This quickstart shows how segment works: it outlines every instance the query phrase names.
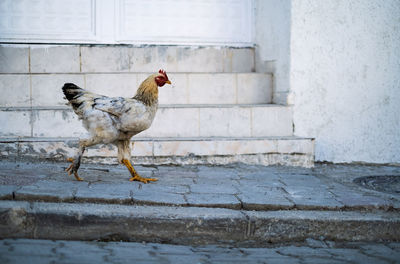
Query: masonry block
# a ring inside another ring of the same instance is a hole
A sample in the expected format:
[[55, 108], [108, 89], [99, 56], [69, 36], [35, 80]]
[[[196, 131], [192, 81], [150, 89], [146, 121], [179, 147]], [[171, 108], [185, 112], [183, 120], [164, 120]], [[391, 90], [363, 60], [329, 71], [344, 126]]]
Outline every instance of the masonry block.
[[237, 75], [237, 103], [242, 104], [264, 104], [271, 103], [272, 91], [272, 76], [268, 74], [241, 73]]
[[16, 142], [2, 142], [4, 143], [0, 143], [0, 158], [5, 158], [16, 157], [18, 154], [18, 143]]
[[130, 66], [130, 61], [133, 55], [131, 48], [123, 46], [114, 46], [110, 47], [81, 47], [81, 54], [82, 72], [129, 72]]
[[273, 140], [265, 140], [261, 139], [259, 140], [224, 140], [218, 141], [217, 150], [218, 155], [230, 155], [234, 154], [237, 155], [246, 154], [269, 153], [273, 153], [277, 151], [277, 143]]
[[84, 88], [84, 76], [77, 74], [39, 74], [37, 75], [32, 75], [32, 106], [59, 106], [64, 105], [68, 102], [64, 97], [62, 90], [63, 84], [69, 82], [74, 83], [80, 87]]
[[4, 45], [0, 45], [0, 73], [29, 73], [29, 47], [25, 46], [26, 47], [13, 47]]
[[189, 74], [189, 103], [196, 104], [218, 104], [222, 102], [226, 104], [236, 104], [236, 77], [232, 74]]
[[209, 137], [207, 136], [212, 136], [231, 137], [229, 136], [243, 137], [250, 136], [251, 134], [250, 109], [243, 107], [230, 107], [228, 108], [200, 108], [200, 136]]
[[68, 142], [50, 142], [42, 141], [44, 142], [38, 141], [29, 141], [27, 142], [22, 142], [18, 143], [19, 145], [19, 155], [26, 157], [29, 157], [43, 159], [49, 159], [64, 160], [75, 155], [77, 148], [75, 145], [72, 145]]
[[160, 46], [156, 47], [146, 47], [144, 48], [140, 47], [136, 47], [132, 48], [132, 57], [130, 63], [130, 71], [135, 72], [156, 72], [162, 68], [169, 72], [176, 71], [176, 47], [164, 46]]
[[0, 127], [0, 137], [6, 137], [10, 136], [15, 137], [27, 137], [31, 136], [31, 115], [30, 111], [0, 111], [0, 124], [2, 124]]
[[0, 89], [1, 93], [0, 100], [0, 107], [4, 107], [13, 106], [19, 107], [23, 106], [30, 107], [30, 79], [29, 75], [13, 75], [5, 74], [0, 76]]
[[139, 134], [142, 137], [187, 137], [198, 136], [199, 126], [199, 116], [197, 108], [178, 108], [173, 107], [169, 108], [159, 108], [153, 123], [149, 129]]
[[277, 151], [280, 153], [310, 153], [312, 156], [314, 153], [314, 145], [313, 140], [309, 139], [311, 140], [300, 140], [296, 141], [290, 140], [281, 140], [277, 141]]
[[32, 45], [31, 48], [31, 57], [30, 61], [31, 65], [31, 73], [80, 73], [80, 57], [79, 46], [40, 46]]
[[291, 136], [293, 133], [291, 107], [275, 106], [261, 106], [252, 108], [252, 136]]
[[212, 47], [199, 47], [201, 48], [193, 47], [186, 47], [178, 50], [177, 55], [178, 62], [177, 65], [177, 70], [181, 72], [224, 72], [224, 53]]
[[78, 119], [76, 114], [69, 110], [34, 110], [33, 113], [34, 118], [33, 127], [33, 137], [78, 137], [83, 135], [87, 133], [82, 124]]
[[194, 140], [182, 141], [174, 140], [176, 141], [154, 141], [154, 156], [184, 156], [192, 154], [193, 155], [201, 155], [199, 156], [208, 155], [213, 155], [217, 154], [217, 145], [216, 141], [198, 141]]
[[172, 73], [168, 74], [169, 80], [173, 83], [170, 85], [166, 85], [160, 88], [159, 89], [159, 104], [188, 104], [189, 100], [188, 74], [176, 74]]
[[242, 73], [249, 72], [254, 72], [255, 70], [254, 53], [254, 49], [252, 48], [243, 48], [239, 49], [232, 49], [230, 50], [232, 54], [231, 59], [232, 57], [231, 66], [231, 71], [234, 72]]
[[111, 97], [123, 97], [132, 98], [136, 93], [138, 86], [137, 74], [123, 73], [119, 74], [86, 74], [86, 89], [90, 91], [98, 94], [105, 95]]

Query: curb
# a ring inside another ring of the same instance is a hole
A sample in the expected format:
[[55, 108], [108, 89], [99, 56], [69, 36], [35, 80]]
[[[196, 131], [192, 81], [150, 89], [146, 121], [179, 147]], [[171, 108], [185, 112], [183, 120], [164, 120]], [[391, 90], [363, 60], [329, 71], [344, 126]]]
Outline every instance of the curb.
[[0, 201], [0, 238], [22, 238], [68, 240], [85, 240], [147, 242], [151, 242], [189, 245], [198, 245], [212, 243], [233, 243], [250, 246], [261, 246], [270, 243], [279, 243], [299, 241], [303, 241], [308, 238], [341, 241], [400, 241], [400, 214], [395, 212], [314, 211], [288, 210], [262, 212], [258, 211], [243, 211], [215, 208], [123, 205], [109, 204], [85, 204], [7, 201]]

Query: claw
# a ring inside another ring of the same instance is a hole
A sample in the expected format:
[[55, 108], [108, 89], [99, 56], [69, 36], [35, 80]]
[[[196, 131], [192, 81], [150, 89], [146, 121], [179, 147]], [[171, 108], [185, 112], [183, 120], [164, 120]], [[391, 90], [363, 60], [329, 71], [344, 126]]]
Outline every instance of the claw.
[[76, 178], [77, 181], [83, 181], [83, 179], [79, 177], [77, 171], [74, 170], [74, 163], [73, 165], [74, 160], [73, 158], [69, 158], [66, 160], [73, 163], [67, 168], [66, 167], [66, 171], [70, 176], [73, 172], [75, 178]]
[[125, 159], [123, 159], [122, 162], [128, 169], [130, 172], [132, 176], [129, 180], [130, 181], [138, 181], [146, 184], [147, 183], [154, 181], [157, 181], [157, 179], [151, 178], [144, 178], [140, 176], [139, 175], [135, 170], [131, 164], [129, 160]]
[[156, 181], [159, 179], [151, 178], [144, 178], [138, 175], [135, 176], [130, 178], [129, 181], [138, 181], [146, 184], [150, 182]]
[[79, 177], [77, 172], [74, 172], [74, 175], [77, 181], [83, 181], [83, 179]]

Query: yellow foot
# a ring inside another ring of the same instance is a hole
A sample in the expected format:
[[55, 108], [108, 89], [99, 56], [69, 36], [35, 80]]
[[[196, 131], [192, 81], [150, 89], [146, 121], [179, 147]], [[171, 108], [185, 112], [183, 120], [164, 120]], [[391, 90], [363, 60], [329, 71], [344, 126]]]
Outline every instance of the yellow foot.
[[[66, 170], [69, 176], [70, 175], [73, 173], [75, 178], [76, 178], [77, 181], [83, 181], [83, 179], [79, 177], [77, 171], [74, 171], [74, 164], [71, 164]], [[73, 158], [69, 158], [66, 160], [73, 163], [74, 159]]]
[[156, 181], [159, 179], [151, 178], [144, 178], [138, 175], [132, 177], [128, 180], [131, 181], [137, 181], [147, 184], [147, 183]]

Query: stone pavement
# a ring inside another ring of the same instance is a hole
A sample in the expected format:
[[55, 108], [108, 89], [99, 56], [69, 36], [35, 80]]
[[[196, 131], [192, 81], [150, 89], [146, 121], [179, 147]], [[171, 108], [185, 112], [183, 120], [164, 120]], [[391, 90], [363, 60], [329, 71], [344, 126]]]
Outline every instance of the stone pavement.
[[[80, 175], [85, 181], [79, 182], [64, 172], [68, 163], [30, 163], [1, 161], [0, 166], [0, 200], [11, 200], [61, 202], [89, 202], [121, 204], [186, 206], [254, 210], [276, 210], [280, 209], [315, 210], [349, 210], [358, 209], [369, 210], [376, 209], [397, 211], [400, 207], [400, 167], [381, 166], [317, 165], [313, 169], [272, 166], [268, 167], [237, 164], [226, 166], [159, 166], [151, 167], [135, 166], [138, 172], [145, 177], [159, 178], [157, 182], [149, 184], [128, 181], [130, 175], [123, 165], [101, 165], [85, 164], [81, 166]], [[388, 180], [380, 183], [373, 176]]]
[[[46, 262], [73, 262], [74, 257], [86, 260], [88, 256], [72, 253], [74, 248], [87, 247], [87, 252], [97, 252], [105, 260], [131, 250], [136, 253], [145, 247], [146, 253], [132, 256], [138, 260], [145, 256], [145, 262], [176, 263], [177, 257], [187, 261], [187, 251], [200, 263], [231, 262], [236, 260], [262, 263], [267, 256], [272, 262], [315, 263], [396, 263], [399, 254], [400, 228], [400, 168], [393, 166], [340, 165], [318, 164], [313, 169], [273, 166], [268, 167], [237, 164], [226, 166], [134, 166], [142, 176], [159, 178], [157, 182], [149, 184], [128, 181], [129, 173], [124, 166], [83, 164], [80, 171], [83, 183], [64, 173], [68, 163], [0, 161], [0, 239], [0, 252], [8, 251], [2, 263], [23, 261], [27, 253], [38, 247], [44, 247], [49, 254], [36, 254], [34, 259], [44, 257]], [[27, 244], [27, 251], [15, 253], [19, 243]], [[100, 241], [104, 242], [66, 242], [61, 240]], [[171, 245], [135, 243], [131, 242], [166, 243]], [[114, 243], [109, 241], [124, 241], [132, 243]], [[115, 263], [125, 262], [116, 258]], [[59, 261], [64, 256], [67, 260]]]
[[48, 240], [10, 239], [0, 240], [0, 262], [4, 264], [15, 263], [122, 263], [169, 263], [173, 264], [202, 263], [358, 263], [362, 264], [369, 263], [400, 263], [400, 243], [362, 243], [358, 242], [346, 243], [337, 243], [330, 241], [319, 241], [308, 239], [303, 245], [277, 245], [267, 248], [240, 248], [214, 245], [198, 246], [187, 246], [146, 243], [107, 242], [53, 241]]

